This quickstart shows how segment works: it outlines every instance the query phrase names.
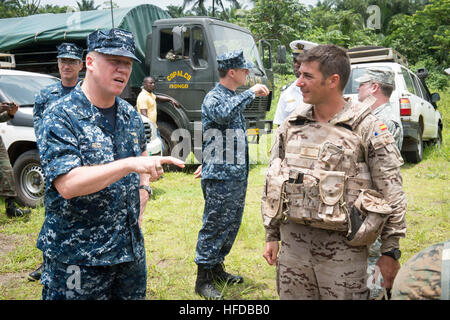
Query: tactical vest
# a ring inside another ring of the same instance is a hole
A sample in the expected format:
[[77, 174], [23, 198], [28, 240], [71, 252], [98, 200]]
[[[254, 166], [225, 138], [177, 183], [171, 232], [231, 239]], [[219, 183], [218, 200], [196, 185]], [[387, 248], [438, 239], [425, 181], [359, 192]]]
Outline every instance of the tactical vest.
[[[272, 212], [272, 217], [264, 217], [265, 223], [269, 223], [272, 218], [280, 218], [280, 214], [295, 222], [323, 229], [339, 231], [346, 231], [354, 241], [354, 245], [364, 245], [375, 240], [392, 210], [379, 193], [374, 190], [369, 169], [367, 165], [367, 151], [363, 143], [360, 125], [370, 112], [370, 107], [359, 109], [360, 113], [349, 121], [335, 124], [316, 122], [312, 122], [301, 116], [290, 117], [285, 127], [284, 156], [283, 160], [273, 163], [267, 175], [266, 186], [266, 197], [263, 196], [263, 206], [273, 207], [265, 212]], [[276, 201], [277, 193], [281, 199]]]

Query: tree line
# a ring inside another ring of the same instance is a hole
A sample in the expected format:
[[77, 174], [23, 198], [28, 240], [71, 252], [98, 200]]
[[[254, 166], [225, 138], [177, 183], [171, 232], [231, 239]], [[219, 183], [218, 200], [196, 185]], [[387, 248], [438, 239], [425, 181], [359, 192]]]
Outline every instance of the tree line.
[[[431, 74], [427, 80], [428, 84], [437, 89], [448, 87], [449, 81], [443, 70], [450, 66], [449, 50], [450, 46], [450, 0], [320, 0], [314, 6], [302, 4], [301, 0], [184, 0], [182, 6], [168, 6], [167, 11], [173, 17], [191, 16], [195, 15], [210, 16], [237, 24], [250, 30], [257, 40], [264, 39], [277, 39], [275, 45], [280, 43], [286, 46], [295, 39], [302, 39], [319, 43], [332, 43], [347, 48], [358, 46], [379, 46], [392, 47], [406, 57], [412, 70], [425, 66]], [[67, 11], [67, 6], [48, 5], [44, 6], [40, 5], [40, 0], [0, 0], [0, 18], [17, 17], [40, 13], [59, 13]], [[77, 1], [79, 11], [98, 9], [93, 0]], [[276, 66], [276, 71], [280, 73], [291, 73], [290, 63]]]

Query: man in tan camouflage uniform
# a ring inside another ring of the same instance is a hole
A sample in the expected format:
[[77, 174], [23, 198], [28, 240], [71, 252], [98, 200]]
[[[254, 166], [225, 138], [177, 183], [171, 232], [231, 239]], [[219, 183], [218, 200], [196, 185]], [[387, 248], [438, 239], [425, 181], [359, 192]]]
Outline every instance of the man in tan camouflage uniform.
[[406, 196], [402, 188], [402, 180], [399, 168], [403, 162], [393, 139], [386, 126], [371, 113], [370, 105], [375, 101], [372, 97], [362, 103], [354, 104], [341, 96], [350, 73], [350, 64], [345, 50], [333, 45], [320, 45], [306, 52], [301, 58], [300, 76], [297, 85], [301, 88], [305, 105], [297, 108], [278, 129], [265, 182], [262, 203], [263, 222], [266, 229], [266, 243], [263, 255], [270, 265], [277, 264], [277, 290], [281, 299], [368, 299], [367, 272], [368, 247], [381, 232], [383, 255], [377, 263], [384, 278], [384, 286], [390, 288], [399, 268], [399, 239], [405, 235]]
[[[393, 136], [399, 151], [402, 147], [403, 137], [403, 130], [400, 118], [399, 113], [396, 114], [389, 100], [392, 93], [395, 88], [394, 74], [392, 70], [386, 67], [376, 66], [367, 68], [365, 73], [354, 81], [359, 82], [358, 91], [358, 100], [362, 103], [369, 95], [373, 96], [376, 100], [371, 107], [372, 113], [386, 125], [388, 130]], [[381, 256], [381, 240], [379, 236], [376, 241], [369, 247], [368, 273], [372, 276], [373, 281], [369, 285], [371, 299], [378, 299], [385, 295], [382, 286], [381, 288], [382, 277], [377, 271], [375, 267], [376, 263]]]
[[[5, 201], [6, 213], [9, 217], [17, 216], [21, 216], [27, 213], [31, 213], [29, 209], [23, 210], [16, 207], [15, 202], [15, 197], [17, 196], [15, 187], [13, 171], [8, 154], [2, 139], [0, 135], [0, 196], [5, 197]], [[13, 118], [19, 107], [16, 103], [0, 102], [0, 122], [5, 122]]]
[[435, 244], [421, 251], [409, 259], [400, 269], [395, 279], [392, 291], [392, 300], [449, 300], [450, 288], [450, 240]]

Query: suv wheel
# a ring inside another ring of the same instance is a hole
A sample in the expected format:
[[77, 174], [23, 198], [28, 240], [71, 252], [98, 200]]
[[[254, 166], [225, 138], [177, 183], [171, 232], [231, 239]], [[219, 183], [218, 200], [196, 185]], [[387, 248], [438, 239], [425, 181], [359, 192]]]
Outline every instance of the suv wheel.
[[13, 168], [17, 195], [16, 200], [20, 205], [34, 208], [36, 205], [41, 203], [43, 199], [45, 188], [45, 182], [43, 169], [40, 165], [39, 155], [37, 150], [30, 150], [19, 156], [15, 162]]

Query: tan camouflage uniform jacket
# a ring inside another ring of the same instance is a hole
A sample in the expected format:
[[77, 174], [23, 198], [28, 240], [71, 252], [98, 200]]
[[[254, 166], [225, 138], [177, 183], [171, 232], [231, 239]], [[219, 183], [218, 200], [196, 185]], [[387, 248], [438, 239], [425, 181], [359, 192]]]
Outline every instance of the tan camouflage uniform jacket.
[[[399, 239], [405, 236], [406, 228], [406, 223], [405, 219], [407, 202], [406, 195], [402, 188], [402, 178], [400, 172], [400, 167], [403, 163], [401, 156], [395, 145], [395, 141], [385, 125], [370, 112], [370, 103], [363, 104], [355, 104], [347, 100], [343, 109], [330, 120], [329, 124], [339, 124], [351, 126], [355, 132], [362, 137], [363, 144], [360, 146], [364, 155], [364, 161], [368, 166], [374, 188], [382, 194], [393, 210], [383, 228], [381, 235], [382, 243], [381, 252], [386, 252], [399, 247]], [[317, 122], [313, 115], [313, 106], [305, 104], [297, 108], [277, 130], [274, 144], [271, 149], [271, 155], [268, 170], [268, 174], [273, 164], [281, 164], [281, 168], [286, 165], [284, 156], [285, 152], [286, 134], [290, 126], [295, 125], [295, 120], [302, 118], [309, 122]], [[281, 219], [265, 223], [266, 233], [266, 241], [280, 241], [279, 230]], [[362, 119], [360, 123], [355, 123], [357, 119]], [[264, 220], [264, 204], [262, 208]]]

